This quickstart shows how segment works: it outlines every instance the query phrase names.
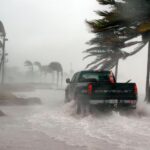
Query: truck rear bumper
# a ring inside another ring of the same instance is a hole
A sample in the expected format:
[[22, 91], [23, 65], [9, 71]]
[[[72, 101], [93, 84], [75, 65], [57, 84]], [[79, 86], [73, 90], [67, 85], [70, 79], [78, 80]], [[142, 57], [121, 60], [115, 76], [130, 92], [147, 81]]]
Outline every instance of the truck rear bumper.
[[96, 105], [97, 104], [117, 104], [118, 102], [118, 100], [90, 100], [90, 104]]
[[99, 107], [99, 105], [107, 107], [108, 106], [112, 107], [115, 108], [113, 107], [119, 108], [123, 108], [121, 107], [132, 109], [136, 109], [136, 105], [137, 101], [135, 100], [91, 100], [88, 102], [92, 105], [98, 105]]
[[91, 98], [90, 103], [93, 104], [108, 104], [106, 103], [111, 104], [136, 104], [137, 101], [135, 100], [116, 100], [112, 99], [111, 101], [111, 99], [107, 100], [92, 100]]

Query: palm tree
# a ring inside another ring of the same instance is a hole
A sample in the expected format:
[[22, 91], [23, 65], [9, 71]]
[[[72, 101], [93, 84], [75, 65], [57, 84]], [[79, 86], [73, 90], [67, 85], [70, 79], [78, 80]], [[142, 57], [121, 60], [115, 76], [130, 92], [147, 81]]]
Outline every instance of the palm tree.
[[38, 61], [36, 61], [32, 64], [36, 66], [37, 66], [40, 72], [41, 74], [42, 72], [42, 66], [40, 62]]
[[27, 60], [24, 62], [25, 67], [26, 66], [30, 68], [29, 69], [33, 72], [33, 63], [31, 61]]
[[45, 76], [49, 73], [51, 73], [51, 69], [50, 71], [48, 65], [43, 65], [39, 62], [37, 61], [33, 63], [35, 64], [33, 65], [35, 65], [40, 69], [38, 70], [42, 73], [40, 74], [44, 73], [45, 75]]
[[[119, 40], [115, 42], [122, 41], [121, 45], [116, 47], [122, 53], [121, 49], [130, 46], [137, 44], [136, 49], [133, 51], [129, 53], [125, 52], [124, 55], [120, 55], [119, 59], [120, 58], [126, 58], [130, 56], [134, 55], [140, 51], [149, 41], [150, 37], [149, 35], [150, 29], [150, 20], [149, 22], [150, 16], [149, 10], [150, 8], [150, 1], [146, 0], [126, 0], [122, 1], [108, 0], [97, 0], [100, 4], [105, 5], [110, 5], [111, 7], [111, 11], [107, 11], [101, 12], [102, 11], [96, 12], [101, 16], [102, 16], [100, 19], [91, 21], [87, 21], [87, 22], [91, 29], [91, 31], [100, 37], [97, 42], [99, 52], [104, 47], [99, 47], [104, 45], [108, 48], [104, 49], [105, 53], [109, 48], [108, 47], [109, 47], [107, 43], [105, 44], [105, 36], [102, 36], [108, 33], [106, 32], [111, 32], [110, 37], [106, 39], [107, 42], [108, 41], [113, 38], [113, 34], [118, 37], [116, 38]], [[146, 92], [146, 100], [148, 101], [150, 100], [149, 95], [149, 85], [150, 65], [150, 49], [148, 55], [147, 71]], [[115, 57], [112, 57], [111, 61], [107, 61], [103, 61], [102, 64], [107, 63], [111, 66], [112, 62], [116, 56], [116, 49], [112, 49], [112, 46], [111, 48], [111, 52], [108, 54], [109, 60], [112, 54], [112, 51], [115, 51], [114, 56]], [[128, 41], [138, 36], [142, 36], [142, 40], [140, 42], [136, 41], [132, 43]], [[96, 55], [96, 57], [101, 57], [103, 58], [98, 60], [101, 61], [105, 59], [100, 55], [99, 55], [91, 53], [93, 54], [90, 56]], [[111, 45], [114, 43], [113, 41]], [[106, 56], [105, 58], [106, 59], [107, 60]]]
[[[0, 35], [2, 38], [5, 34], [4, 26], [3, 25], [1, 21], [0, 22]], [[0, 68], [0, 72], [2, 67], [2, 63], [3, 59], [2, 61], [3, 57], [1, 56]], [[4, 47], [3, 46], [3, 44], [1, 40], [0, 41], [0, 48]], [[2, 55], [2, 54], [1, 53], [1, 55]]]
[[148, 102], [150, 102], [150, 87], [149, 83], [150, 69], [150, 11], [149, 13], [150, 7], [150, 1], [148, 0], [131, 0], [133, 1], [128, 0], [124, 0], [124, 2], [125, 2], [123, 6], [124, 6], [122, 10], [121, 8], [121, 15], [123, 16], [124, 20], [124, 27], [126, 27], [133, 28], [136, 32], [135, 36], [133, 37], [140, 36], [142, 37], [142, 43], [141, 47], [138, 48], [137, 52], [139, 52], [148, 42], [149, 47], [148, 48], [148, 55], [147, 68], [146, 85], [146, 93], [145, 100]]
[[[59, 77], [60, 73], [61, 75], [61, 84], [62, 86], [63, 74], [63, 70], [62, 65], [58, 62], [52, 62], [48, 65], [41, 65], [41, 63], [37, 61], [33, 63], [35, 64], [33, 65], [35, 65], [39, 68], [40, 72], [45, 74], [46, 75], [49, 73], [53, 75], [53, 74], [56, 70], [57, 76], [57, 85], [58, 87]], [[55, 80], [53, 79], [52, 79], [53, 81]]]
[[52, 62], [48, 65], [49, 71], [49, 72], [53, 72], [56, 71], [57, 75], [57, 85], [58, 87], [59, 78], [60, 73], [61, 75], [61, 85], [62, 87], [63, 75], [63, 70], [62, 65], [58, 62]]
[[33, 67], [33, 63], [31, 61], [27, 60], [24, 62], [24, 66], [28, 67], [29, 71], [29, 74], [31, 78], [32, 81], [33, 79], [33, 72], [34, 74], [33, 70], [34, 71]]
[[[2, 53], [0, 53], [1, 58], [0, 61], [0, 70], [1, 72], [2, 60]], [[0, 50], [3, 46], [3, 45], [1, 41], [0, 42]]]
[[94, 61], [87, 65], [87, 68], [94, 69], [105, 70], [109, 70], [116, 66], [115, 73], [116, 79], [117, 77], [118, 69], [119, 59], [124, 59], [128, 56], [130, 55], [131, 56], [133, 52], [132, 53], [128, 53], [120, 49], [131, 46], [135, 44], [140, 43], [138, 41], [127, 43], [124, 42], [132, 38], [136, 33], [137, 32], [132, 31], [132, 34], [131, 34], [127, 36], [128, 32], [125, 33], [125, 30], [124, 32], [124, 36], [120, 37], [122, 36], [119, 35], [121, 31], [117, 31], [118, 19], [119, 18], [120, 19], [119, 13], [117, 9], [120, 3], [113, 0], [96, 0], [102, 5], [112, 5], [110, 6], [114, 8], [110, 12], [104, 11], [99, 11], [95, 12], [100, 16], [100, 19], [91, 21], [86, 21], [92, 32], [96, 34], [95, 38], [94, 38], [88, 42], [87, 42], [90, 46], [94, 46], [84, 51], [89, 54], [84, 58], [94, 56], [96, 57]]
[[0, 36], [5, 37], [6, 35], [4, 27], [2, 22], [0, 20]]
[[[105, 70], [109, 70], [116, 66], [115, 72], [116, 80], [117, 78], [118, 67], [119, 59], [124, 59], [130, 54], [120, 49], [127, 47], [139, 42], [131, 42], [126, 44], [125, 45], [124, 40], [119, 39], [119, 37], [115, 35], [108, 34], [105, 33], [108, 36], [106, 37], [102, 36], [102, 35], [97, 37], [93, 39], [88, 42], [89, 45], [95, 45], [84, 52], [88, 53], [88, 54], [85, 58], [93, 56], [96, 56], [95, 60], [89, 64], [88, 63], [87, 68], [94, 69]], [[103, 34], [103, 33], [99, 33], [99, 34]]]
[[1, 44], [2, 48], [2, 54], [0, 68], [2, 70], [0, 70], [2, 73], [2, 81], [1, 79], [2, 85], [4, 83], [5, 71], [5, 42], [9, 39], [6, 39], [6, 34], [5, 29], [2, 22], [0, 20], [0, 35], [2, 42]]

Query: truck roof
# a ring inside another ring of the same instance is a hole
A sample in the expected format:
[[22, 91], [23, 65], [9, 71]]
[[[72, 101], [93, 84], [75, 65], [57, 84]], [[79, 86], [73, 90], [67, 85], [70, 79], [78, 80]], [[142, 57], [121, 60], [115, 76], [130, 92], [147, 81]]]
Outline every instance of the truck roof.
[[84, 71], [80, 71], [80, 73], [84, 73], [91, 72], [92, 74], [92, 72], [96, 73], [109, 74], [113, 71], [105, 71], [93, 70], [82, 70]]

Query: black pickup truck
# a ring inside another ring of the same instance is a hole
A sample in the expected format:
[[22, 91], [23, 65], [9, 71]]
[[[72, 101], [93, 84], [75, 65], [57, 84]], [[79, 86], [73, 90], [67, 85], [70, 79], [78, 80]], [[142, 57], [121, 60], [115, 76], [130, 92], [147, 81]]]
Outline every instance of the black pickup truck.
[[68, 102], [74, 99], [77, 103], [77, 110], [80, 111], [81, 107], [84, 107], [94, 105], [100, 105], [105, 107], [118, 108], [129, 108], [134, 109], [136, 108], [137, 98], [137, 85], [134, 83], [127, 83], [129, 82], [123, 83], [116, 83], [115, 77], [111, 71], [81, 71], [74, 74], [72, 79], [66, 79], [66, 83], [68, 84], [65, 90], [65, 98], [66, 102]]

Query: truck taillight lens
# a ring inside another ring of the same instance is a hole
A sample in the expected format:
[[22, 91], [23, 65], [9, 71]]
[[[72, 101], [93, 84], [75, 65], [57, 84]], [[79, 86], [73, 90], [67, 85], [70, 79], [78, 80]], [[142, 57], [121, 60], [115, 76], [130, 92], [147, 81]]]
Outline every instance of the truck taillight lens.
[[138, 89], [136, 83], [134, 87], [134, 91], [137, 95]]
[[92, 94], [93, 86], [94, 85], [90, 84], [88, 86], [88, 94], [91, 95]]
[[112, 72], [109, 77], [110, 84], [111, 83], [115, 83], [115, 82]]

